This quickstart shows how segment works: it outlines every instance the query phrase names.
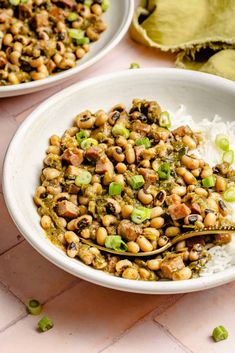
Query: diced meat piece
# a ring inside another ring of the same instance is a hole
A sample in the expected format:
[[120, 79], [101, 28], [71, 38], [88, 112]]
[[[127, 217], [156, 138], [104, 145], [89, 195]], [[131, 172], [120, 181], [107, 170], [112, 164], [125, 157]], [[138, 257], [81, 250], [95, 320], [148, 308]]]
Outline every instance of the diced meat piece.
[[190, 251], [192, 248], [195, 244], [199, 244], [203, 246], [205, 246], [205, 241], [203, 237], [197, 236], [199, 237], [193, 237], [186, 240], [186, 245], [189, 249]]
[[66, 186], [65, 189], [68, 193], [73, 194], [78, 194], [78, 193], [80, 190], [80, 188], [74, 184], [70, 184]]
[[202, 214], [201, 213], [201, 208], [199, 204], [197, 203], [192, 203], [191, 208], [190, 206], [192, 213]]
[[172, 195], [166, 197], [166, 202], [168, 206], [174, 204], [180, 204], [181, 202], [181, 201], [180, 197], [176, 194], [172, 194]]
[[118, 234], [122, 236], [125, 240], [130, 241], [135, 241], [137, 237], [141, 234], [142, 230], [142, 228], [134, 223], [128, 220], [123, 220], [119, 223], [118, 230]]
[[145, 149], [146, 148], [142, 145], [138, 146], [136, 146], [134, 147], [137, 164], [141, 159], [142, 154]]
[[61, 158], [74, 166], [78, 166], [82, 163], [84, 158], [84, 154], [83, 150], [76, 148], [72, 149], [66, 149], [63, 154]]
[[216, 234], [215, 236], [215, 240], [216, 244], [221, 245], [230, 243], [232, 239], [232, 235], [229, 233], [219, 233], [221, 234]]
[[50, 16], [58, 21], [63, 21], [66, 17], [66, 13], [63, 9], [56, 7], [58, 6], [53, 6], [49, 11], [49, 16]]
[[71, 8], [75, 6], [76, 4], [74, 0], [52, 0], [52, 2], [56, 3], [56, 4], [65, 6]]
[[138, 132], [147, 134], [145, 133], [148, 133], [150, 131], [151, 127], [150, 125], [143, 123], [139, 120], [137, 120], [133, 122], [132, 126], [132, 130]]
[[80, 174], [80, 170], [82, 170], [77, 167], [73, 165], [69, 165], [66, 170], [65, 172], [65, 176], [70, 177], [75, 177], [79, 175]]
[[161, 270], [165, 278], [172, 279], [172, 276], [174, 272], [180, 270], [185, 267], [184, 263], [181, 256], [178, 256], [164, 260], [163, 261], [161, 264]]
[[79, 213], [78, 208], [75, 204], [67, 200], [62, 200], [64, 201], [60, 201], [57, 206], [57, 211], [58, 215], [64, 217], [73, 218], [77, 217]]
[[145, 181], [145, 188], [146, 188], [151, 185], [156, 183], [157, 179], [158, 181], [158, 177], [157, 175], [153, 170], [145, 168], [140, 168], [139, 171], [140, 174], [144, 177]]
[[112, 162], [109, 159], [106, 155], [103, 155], [96, 164], [96, 169], [94, 170], [98, 173], [102, 173], [109, 172], [111, 174], [113, 173], [114, 169]]
[[185, 125], [186, 126], [181, 126], [172, 131], [173, 135], [176, 135], [182, 137], [188, 134], [189, 136], [192, 132], [192, 131], [189, 126]]
[[181, 204], [173, 204], [168, 207], [168, 210], [172, 219], [174, 220], [178, 220], [187, 217], [189, 214], [190, 216], [191, 211], [189, 207], [185, 204], [183, 203], [179, 203]]
[[36, 28], [47, 27], [48, 27], [49, 24], [48, 17], [47, 13], [39, 13], [35, 15], [34, 20]]
[[19, 7], [19, 17], [22, 21], [23, 20], [27, 18], [31, 18], [32, 16], [32, 5], [30, 4], [20, 4]]
[[93, 146], [91, 147], [86, 150], [85, 157], [89, 160], [95, 161], [99, 159], [101, 155], [102, 151], [103, 150], [99, 147], [95, 147]]

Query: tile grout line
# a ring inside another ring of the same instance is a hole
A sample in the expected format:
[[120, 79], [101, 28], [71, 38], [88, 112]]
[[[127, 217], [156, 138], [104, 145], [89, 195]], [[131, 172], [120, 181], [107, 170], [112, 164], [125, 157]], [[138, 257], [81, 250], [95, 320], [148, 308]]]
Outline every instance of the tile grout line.
[[[76, 286], [76, 284], [80, 283], [83, 281], [80, 279], [76, 282], [77, 283], [73, 282], [66, 288], [56, 294], [57, 295], [52, 296], [42, 303], [42, 305], [44, 305], [48, 303], [52, 300], [66, 292], [66, 291], [71, 289]], [[26, 312], [26, 313], [21, 315], [17, 318], [11, 322], [6, 326], [2, 329], [1, 328], [0, 333], [2, 333], [22, 320], [30, 316], [30, 314]], [[25, 303], [12, 292], [4, 283], [0, 281], [0, 283], [2, 283], [12, 295], [16, 298], [25, 306]]]
[[[112, 341], [96, 353], [103, 353], [107, 349], [119, 341], [129, 333], [138, 323], [143, 322], [147, 319], [148, 316], [157, 311], [157, 309], [156, 308], [152, 309], [134, 321], [130, 326], [117, 336], [112, 339]], [[182, 294], [176, 301], [172, 302], [163, 309], [163, 311], [159, 311], [158, 315], [162, 313], [170, 308], [178, 302], [185, 294]], [[185, 353], [194, 353], [192, 352], [186, 351]]]
[[17, 242], [17, 243], [13, 245], [9, 248], [0, 253], [0, 256], [4, 255], [9, 251], [10, 251], [22, 243], [25, 242], [25, 239], [23, 239]]
[[183, 349], [185, 353], [196, 353], [191, 350], [191, 349], [186, 346], [171, 333], [169, 329], [168, 329], [163, 325], [157, 321], [155, 320], [153, 320], [156, 325], [157, 326], [162, 329], [169, 338], [174, 342], [182, 349]]

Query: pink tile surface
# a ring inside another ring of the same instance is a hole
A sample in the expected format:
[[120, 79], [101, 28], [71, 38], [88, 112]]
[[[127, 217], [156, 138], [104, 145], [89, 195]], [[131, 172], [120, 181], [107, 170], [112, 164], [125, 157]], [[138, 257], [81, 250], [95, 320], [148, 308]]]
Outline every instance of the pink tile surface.
[[[147, 353], [152, 352], [175, 353], [233, 353], [235, 345], [235, 321], [233, 312], [235, 307], [234, 291], [235, 287], [234, 283], [209, 291], [178, 296], [150, 296], [124, 293], [99, 287], [80, 280], [55, 267], [35, 251], [20, 235], [10, 218], [3, 200], [1, 185], [2, 163], [7, 146], [18, 126], [36, 106], [56, 92], [76, 82], [102, 74], [127, 69], [131, 62], [138, 62], [143, 67], [173, 67], [174, 56], [134, 43], [127, 34], [117, 47], [97, 64], [66, 82], [50, 89], [29, 95], [4, 99], [0, 99], [0, 353], [22, 352], [27, 353], [39, 353], [43, 351], [53, 353], [120, 353]], [[51, 331], [41, 334], [36, 331], [38, 317], [27, 315], [24, 304], [28, 299], [34, 297], [45, 303], [43, 313], [53, 319], [55, 326]], [[229, 340], [215, 344], [210, 337], [211, 329], [220, 324], [226, 326], [230, 333]]]

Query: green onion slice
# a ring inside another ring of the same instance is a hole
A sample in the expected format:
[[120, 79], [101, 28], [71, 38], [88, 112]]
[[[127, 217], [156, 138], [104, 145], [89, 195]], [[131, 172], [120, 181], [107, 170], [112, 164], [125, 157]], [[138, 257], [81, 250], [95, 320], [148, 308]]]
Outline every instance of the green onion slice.
[[88, 138], [88, 133], [86, 131], [82, 130], [76, 134], [76, 138], [79, 145], [80, 145], [82, 141]]
[[67, 18], [68, 21], [71, 22], [75, 21], [78, 17], [78, 14], [76, 12], [73, 12], [69, 13], [69, 14]]
[[78, 176], [76, 177], [75, 182], [75, 184], [78, 186], [91, 184], [90, 183], [92, 179], [92, 177], [91, 173], [85, 170], [81, 170]]
[[70, 38], [74, 39], [78, 39], [83, 38], [85, 33], [84, 31], [79, 29], [69, 28], [68, 31]]
[[20, 4], [20, 0], [9, 0], [10, 4], [14, 6], [18, 6]]
[[206, 178], [202, 179], [202, 183], [203, 187], [210, 188], [210, 187], [214, 187], [215, 185], [215, 178], [212, 174], [212, 176], [210, 176]]
[[142, 137], [144, 138], [139, 138], [141, 139], [136, 140], [135, 145], [136, 143], [136, 146], [144, 145], [146, 149], [151, 147], [151, 143], [148, 137]]
[[38, 315], [40, 314], [42, 310], [42, 306], [39, 301], [35, 299], [31, 299], [27, 304], [27, 311], [32, 315]]
[[220, 342], [218, 341], [224, 340], [228, 338], [228, 331], [223, 327], [225, 326], [219, 326], [215, 328], [214, 329], [212, 335], [213, 338], [215, 342]]
[[232, 150], [227, 151], [229, 152], [224, 152], [222, 159], [223, 162], [226, 162], [231, 165], [234, 161], [234, 151]]
[[132, 177], [131, 180], [131, 187], [135, 190], [136, 190], [142, 187], [145, 183], [145, 181], [142, 175], [136, 175]]
[[126, 243], [122, 240], [121, 236], [117, 235], [110, 235], [112, 236], [107, 236], [105, 240], [105, 247], [113, 249], [117, 251], [127, 251], [127, 247]]
[[110, 182], [109, 189], [109, 195], [111, 196], [120, 195], [122, 191], [122, 184], [117, 182], [112, 182], [111, 184]]
[[126, 139], [128, 138], [130, 134], [129, 130], [122, 125], [116, 124], [112, 129], [112, 133], [114, 137], [121, 136], [125, 137]]
[[106, 12], [108, 10], [109, 6], [110, 5], [109, 0], [103, 0], [101, 7], [103, 12]]
[[54, 325], [53, 321], [51, 320], [46, 316], [42, 317], [40, 321], [38, 323], [38, 328], [40, 332], [44, 332], [50, 330]]
[[223, 134], [217, 134], [216, 136], [215, 143], [217, 147], [224, 151], [229, 151], [229, 140], [227, 136]]
[[140, 64], [135, 62], [133, 63], [131, 63], [129, 69], [136, 69], [140, 68]]
[[76, 39], [76, 44], [79, 45], [89, 44], [90, 41], [88, 37], [81, 37], [83, 38]]
[[157, 171], [160, 179], [164, 180], [168, 180], [170, 176], [171, 169], [170, 168], [170, 164], [166, 163], [162, 163], [164, 164], [161, 164]]
[[88, 139], [84, 139], [81, 143], [81, 148], [85, 150], [92, 146], [96, 146], [98, 145], [98, 141], [92, 138], [86, 138]]
[[134, 208], [131, 214], [131, 219], [134, 223], [139, 224], [143, 223], [146, 220], [150, 219], [151, 215], [151, 209], [144, 207], [140, 207], [142, 206]]
[[235, 202], [235, 186], [232, 186], [228, 188], [223, 194], [223, 199], [228, 202]]
[[161, 112], [160, 115], [159, 120], [159, 124], [161, 127], [170, 128], [171, 126], [171, 121], [169, 112], [165, 111], [163, 112]]
[[94, 0], [84, 0], [84, 5], [88, 7], [90, 7], [92, 5], [93, 1]]

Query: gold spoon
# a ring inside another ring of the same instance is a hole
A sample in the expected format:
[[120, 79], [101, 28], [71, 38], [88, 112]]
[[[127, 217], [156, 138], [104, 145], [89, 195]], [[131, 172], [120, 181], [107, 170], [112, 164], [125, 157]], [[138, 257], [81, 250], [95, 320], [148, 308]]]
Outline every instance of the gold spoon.
[[225, 233], [235, 232], [235, 225], [231, 226], [223, 226], [219, 228], [205, 228], [186, 232], [175, 237], [164, 246], [155, 250], [149, 252], [145, 252], [133, 253], [125, 251], [118, 251], [108, 248], [101, 246], [81, 237], [79, 237], [82, 242], [90, 246], [95, 247], [102, 251], [113, 254], [117, 255], [126, 256], [138, 257], [142, 257], [160, 254], [161, 253], [168, 249], [173, 245], [180, 241], [191, 238], [192, 237], [204, 235], [211, 235]]

